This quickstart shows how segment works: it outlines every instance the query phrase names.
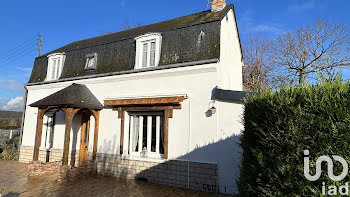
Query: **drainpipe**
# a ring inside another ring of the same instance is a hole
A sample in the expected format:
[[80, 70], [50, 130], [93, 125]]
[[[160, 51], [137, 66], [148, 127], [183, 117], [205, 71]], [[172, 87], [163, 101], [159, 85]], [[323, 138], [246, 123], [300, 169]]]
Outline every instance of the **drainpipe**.
[[191, 98], [192, 97], [188, 96], [189, 108], [189, 130], [188, 145], [188, 159], [187, 163], [188, 162], [187, 166], [188, 170], [187, 169], [188, 173], [188, 188], [190, 188], [190, 178], [189, 180], [190, 176], [190, 157], [189, 155], [190, 151], [191, 135], [191, 104], [190, 100], [191, 102]]
[[25, 94], [23, 107], [22, 116], [22, 121], [20, 133], [20, 137], [18, 147], [17, 153], [18, 151], [17, 157], [17, 161], [19, 161], [20, 149], [20, 148], [22, 144], [23, 130], [24, 126], [25, 116], [27, 101], [28, 90], [26, 85], [24, 86], [25, 90]]

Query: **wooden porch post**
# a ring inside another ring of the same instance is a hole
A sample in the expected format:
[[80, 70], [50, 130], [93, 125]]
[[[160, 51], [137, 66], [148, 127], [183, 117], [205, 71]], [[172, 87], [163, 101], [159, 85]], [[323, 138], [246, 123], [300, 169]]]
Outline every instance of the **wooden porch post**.
[[93, 153], [93, 158], [94, 162], [96, 160], [96, 156], [98, 143], [98, 137], [99, 123], [99, 119], [100, 111], [92, 111], [93, 113], [93, 115], [95, 119], [94, 135]]
[[72, 126], [72, 121], [75, 114], [79, 109], [67, 108], [63, 108], [62, 110], [64, 111], [65, 117], [65, 130], [64, 147], [63, 154], [62, 165], [68, 165], [69, 148], [70, 142], [70, 133]]
[[172, 118], [173, 116], [173, 110], [171, 109], [167, 110], [165, 110], [164, 117], [164, 159], [168, 159], [168, 136], [169, 122], [169, 118]]
[[125, 115], [125, 111], [121, 110], [119, 110], [118, 113], [118, 117], [121, 118], [121, 129], [120, 144], [120, 152], [121, 156], [123, 154], [124, 142], [124, 131]]
[[41, 142], [42, 131], [43, 121], [43, 117], [46, 111], [46, 109], [41, 109], [39, 108], [38, 110], [37, 119], [36, 134], [35, 139], [34, 152], [33, 157], [33, 161], [38, 161], [39, 153], [39, 149]]

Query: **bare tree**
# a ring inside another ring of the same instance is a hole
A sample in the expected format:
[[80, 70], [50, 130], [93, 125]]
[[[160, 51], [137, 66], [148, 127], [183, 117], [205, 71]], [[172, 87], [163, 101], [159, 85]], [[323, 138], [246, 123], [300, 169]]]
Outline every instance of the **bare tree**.
[[306, 26], [284, 34], [277, 38], [272, 46], [271, 55], [271, 61], [272, 65], [280, 77], [284, 74], [284, 79], [288, 79], [292, 82], [297, 82], [301, 85], [305, 79], [309, 78], [311, 73], [322, 72], [330, 73], [335, 67], [344, 66], [350, 66], [350, 37], [348, 29], [346, 25], [341, 23], [332, 23], [327, 20], [319, 18], [313, 25], [306, 25]]
[[267, 40], [263, 40], [256, 36], [250, 36], [249, 42], [243, 48], [244, 59], [243, 74], [243, 83], [245, 91], [256, 92], [261, 92], [265, 90], [269, 85], [269, 79], [271, 71], [268, 63], [269, 41]]

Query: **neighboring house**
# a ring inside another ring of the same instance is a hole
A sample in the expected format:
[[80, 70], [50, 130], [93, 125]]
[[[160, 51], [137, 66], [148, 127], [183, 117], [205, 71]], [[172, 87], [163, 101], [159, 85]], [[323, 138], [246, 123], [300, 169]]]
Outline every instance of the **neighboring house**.
[[98, 172], [104, 175], [141, 179], [156, 183], [217, 192], [232, 193], [237, 191], [236, 180], [239, 175], [240, 156], [239, 137], [242, 127], [241, 115], [243, 110], [242, 97], [242, 57], [240, 43], [233, 5], [226, 5], [224, 0], [214, 0], [213, 9], [171, 20], [94, 38], [75, 42], [36, 58], [30, 79], [26, 86], [27, 91], [25, 114], [19, 161], [24, 162], [39, 160], [43, 162], [62, 161], [63, 165], [77, 166], [87, 160], [97, 160]]

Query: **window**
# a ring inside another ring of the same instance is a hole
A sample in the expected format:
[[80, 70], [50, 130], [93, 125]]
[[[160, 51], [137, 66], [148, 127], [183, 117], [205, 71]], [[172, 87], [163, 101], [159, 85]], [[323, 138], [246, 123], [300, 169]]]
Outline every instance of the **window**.
[[129, 125], [130, 129], [129, 138], [129, 154], [133, 156], [143, 157], [156, 158], [160, 159], [163, 158], [164, 150], [164, 117], [162, 112], [129, 112], [130, 120]]
[[97, 53], [92, 53], [94, 54], [89, 54], [86, 56], [87, 60], [86, 61], [85, 70], [95, 70], [97, 65]]
[[43, 122], [44, 122], [42, 134], [41, 141], [40, 149], [44, 150], [48, 150], [52, 147], [52, 143], [54, 127], [54, 113], [48, 112], [44, 117]]
[[48, 56], [48, 64], [47, 75], [46, 80], [56, 80], [60, 78], [62, 71], [64, 63], [65, 58], [65, 54], [63, 53], [56, 53]]
[[161, 44], [162, 35], [158, 33], [150, 33], [152, 34], [147, 34], [136, 38], [136, 62], [135, 69], [154, 67], [158, 66], [160, 58]]

